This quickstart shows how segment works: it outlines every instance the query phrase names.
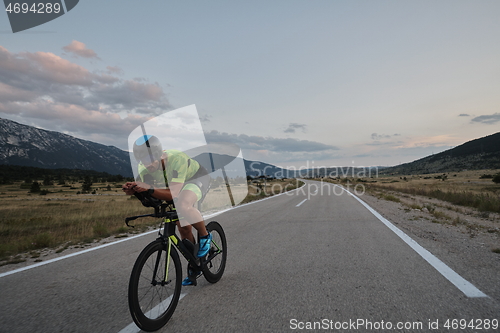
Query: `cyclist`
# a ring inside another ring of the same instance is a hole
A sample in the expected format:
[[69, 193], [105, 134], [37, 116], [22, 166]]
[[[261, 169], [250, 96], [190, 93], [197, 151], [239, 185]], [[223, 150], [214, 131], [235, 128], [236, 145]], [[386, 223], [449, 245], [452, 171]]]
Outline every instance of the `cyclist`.
[[[188, 224], [182, 225], [179, 220], [177, 224], [181, 239], [187, 239], [194, 244], [196, 243], [192, 232], [192, 226], [197, 230], [199, 237], [199, 249], [196, 257], [203, 257], [209, 252], [212, 236], [206, 230], [204, 220], [196, 205], [208, 188], [210, 178], [206, 169], [197, 162], [184, 153], [176, 150], [163, 150], [159, 139], [152, 135], [143, 135], [136, 140], [133, 147], [134, 156], [139, 163], [138, 168], [138, 176], [135, 182], [127, 182], [122, 187], [123, 191], [128, 195], [147, 191], [152, 197], [163, 200], [174, 201], [176, 207]], [[192, 284], [188, 276], [183, 282], [183, 286]], [[168, 188], [164, 188], [161, 184], [168, 184]]]

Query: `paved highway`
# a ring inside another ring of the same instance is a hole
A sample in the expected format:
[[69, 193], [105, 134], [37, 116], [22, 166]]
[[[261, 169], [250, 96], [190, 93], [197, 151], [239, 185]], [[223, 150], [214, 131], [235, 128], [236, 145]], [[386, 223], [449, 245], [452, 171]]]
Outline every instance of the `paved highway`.
[[[355, 198], [337, 188], [334, 195], [331, 183], [318, 192], [316, 183], [307, 181], [308, 185], [302, 189], [232, 210], [216, 217], [226, 231], [228, 242], [228, 260], [225, 274], [219, 282], [213, 285], [201, 280], [197, 287], [183, 287], [186, 293], [169, 323], [159, 332], [276, 332], [311, 331], [361, 332], [370, 331], [425, 332], [482, 332], [486, 330], [471, 327], [457, 330], [443, 328], [447, 319], [465, 319], [475, 325], [490, 319], [500, 319], [500, 301], [487, 296], [489, 292], [480, 286], [471, 286], [478, 292], [470, 297], [449, 280]], [[138, 332], [129, 315], [127, 303], [128, 278], [135, 259], [144, 246], [155, 238], [154, 233], [24, 271], [0, 277], [0, 332]]]

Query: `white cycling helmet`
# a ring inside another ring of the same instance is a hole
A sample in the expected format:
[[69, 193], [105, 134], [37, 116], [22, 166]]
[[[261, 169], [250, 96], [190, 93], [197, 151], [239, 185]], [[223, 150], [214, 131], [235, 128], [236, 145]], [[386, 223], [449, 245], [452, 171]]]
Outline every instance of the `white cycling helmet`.
[[141, 162], [145, 165], [149, 165], [155, 161], [160, 160], [163, 152], [162, 147], [160, 141], [156, 136], [150, 135], [143, 135], [137, 139], [134, 143], [133, 148], [133, 152], [136, 160]]

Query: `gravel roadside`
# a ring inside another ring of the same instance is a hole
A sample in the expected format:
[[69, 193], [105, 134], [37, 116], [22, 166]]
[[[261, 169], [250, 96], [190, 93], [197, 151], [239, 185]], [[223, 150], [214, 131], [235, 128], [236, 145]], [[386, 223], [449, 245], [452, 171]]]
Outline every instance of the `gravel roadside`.
[[386, 200], [380, 192], [374, 191], [358, 196], [383, 216], [467, 280], [496, 301], [500, 301], [500, 253], [493, 252], [500, 248], [500, 216], [496, 214], [487, 214], [463, 207], [459, 207], [434, 199], [417, 196], [412, 196], [396, 192], [390, 192], [392, 200]]

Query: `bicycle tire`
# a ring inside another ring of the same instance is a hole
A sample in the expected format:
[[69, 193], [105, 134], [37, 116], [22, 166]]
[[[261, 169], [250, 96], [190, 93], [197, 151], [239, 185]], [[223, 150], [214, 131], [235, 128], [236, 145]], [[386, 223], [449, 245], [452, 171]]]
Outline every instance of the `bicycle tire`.
[[223, 274], [225, 269], [227, 256], [227, 246], [226, 237], [224, 232], [221, 226], [218, 222], [212, 221], [206, 227], [207, 231], [212, 234], [213, 239], [212, 240], [210, 249], [207, 258], [210, 258], [213, 254], [217, 255], [209, 262], [204, 265], [202, 269], [203, 270], [203, 274], [206, 280], [211, 283], [215, 283], [219, 281]]
[[[137, 259], [130, 277], [128, 294], [129, 306], [130, 312], [135, 323], [141, 329], [149, 332], [158, 330], [166, 324], [174, 312], [180, 296], [182, 275], [180, 258], [173, 245], [170, 249], [170, 258], [168, 266], [168, 275], [166, 283], [164, 276], [166, 270], [167, 256], [166, 247], [160, 239], [149, 244], [141, 253]], [[155, 272], [155, 266], [157, 266], [156, 275]]]

